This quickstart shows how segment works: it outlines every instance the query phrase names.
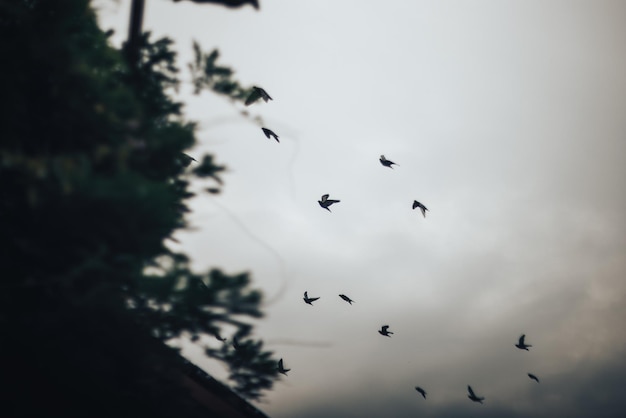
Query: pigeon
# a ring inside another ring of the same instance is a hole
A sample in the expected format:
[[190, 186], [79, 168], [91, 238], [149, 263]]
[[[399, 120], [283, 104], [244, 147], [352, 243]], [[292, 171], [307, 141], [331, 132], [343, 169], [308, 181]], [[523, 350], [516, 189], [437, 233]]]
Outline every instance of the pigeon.
[[532, 347], [532, 345], [525, 344], [524, 339], [525, 341], [525, 334], [524, 334], [519, 337], [519, 339], [518, 344], [514, 345], [518, 348], [521, 349], [528, 351], [528, 347]]
[[391, 336], [389, 335], [394, 333], [390, 331], [388, 331], [389, 325], [385, 325], [383, 326], [382, 326], [381, 330], [378, 330], [379, 333], [384, 336], [390, 337]]
[[253, 89], [251, 93], [248, 97], [245, 102], [245, 105], [248, 106], [253, 103], [257, 101], [258, 99], [262, 99], [266, 102], [270, 101], [268, 100], [273, 100], [265, 90], [259, 87], [253, 85], [252, 89]]
[[536, 381], [538, 384], [539, 382], [539, 381], [538, 377], [531, 373], [528, 373], [529, 378]]
[[415, 209], [419, 207], [424, 217], [426, 216], [426, 211], [428, 211], [428, 209], [422, 204], [416, 200], [415, 199], [412, 205], [412, 209]]
[[304, 299], [303, 297], [304, 302], [310, 305], [312, 305], [312, 301], [313, 302], [319, 299], [320, 297], [309, 298], [306, 290], [304, 293]]
[[269, 140], [272, 136], [277, 142], [281, 142], [279, 140], [279, 138], [272, 130], [262, 127], [262, 131]]
[[353, 300], [351, 300], [348, 296], [341, 294], [338, 296], [340, 297], [344, 300], [350, 304], [352, 304]]
[[278, 372], [283, 374], [286, 376], [287, 376], [287, 372], [291, 370], [292, 369], [285, 369], [283, 365], [283, 359], [281, 358], [278, 363], [278, 367], [277, 368]]
[[468, 396], [469, 399], [475, 402], [481, 403], [482, 405], [482, 401], [486, 398], [476, 396], [474, 392], [471, 387], [469, 384], [467, 388], [469, 393]]
[[418, 386], [417, 387], [416, 385], [415, 390], [418, 392], [422, 395], [425, 400], [426, 398], [426, 394], [425, 390]]
[[338, 200], [329, 199], [329, 194], [325, 194], [321, 196], [321, 200], [318, 201], [319, 205], [330, 212], [329, 206], [335, 203], [341, 202]]
[[393, 169], [392, 165], [398, 165], [396, 163], [386, 159], [384, 155], [381, 155], [379, 159], [379, 160], [383, 166], [388, 167]]

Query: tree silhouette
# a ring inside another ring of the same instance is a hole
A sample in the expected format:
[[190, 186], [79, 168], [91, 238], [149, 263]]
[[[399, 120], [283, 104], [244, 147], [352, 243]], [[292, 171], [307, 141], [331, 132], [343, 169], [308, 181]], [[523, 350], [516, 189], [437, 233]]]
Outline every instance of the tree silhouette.
[[251, 339], [252, 326], [247, 318], [260, 318], [261, 292], [251, 289], [249, 274], [229, 275], [217, 269], [201, 273], [193, 272], [185, 255], [168, 248], [166, 243], [177, 230], [184, 229], [191, 182], [205, 182], [212, 193], [220, 192], [222, 166], [209, 154], [195, 161], [184, 152], [195, 144], [195, 124], [184, 119], [182, 104], [171, 97], [180, 82], [170, 39], [151, 40], [148, 32], [141, 36], [138, 68], [130, 70], [120, 50], [108, 45], [108, 35], [99, 28], [88, 0], [43, 1], [25, 0], [0, 3], [0, 44], [4, 58], [0, 70], [3, 87], [3, 109], [0, 113], [0, 218], [2, 237], [0, 248], [0, 324], [3, 336], [0, 351], [7, 365], [0, 374], [3, 390], [1, 411], [10, 411], [9, 416], [37, 416], [72, 409], [74, 416], [175, 416], [186, 403], [175, 384], [168, 385], [145, 376], [165, 375], [170, 363], [154, 350], [154, 339], [165, 341], [179, 336], [223, 335], [237, 338], [245, 351], [226, 343], [219, 348], [207, 348], [206, 353], [229, 366], [235, 390], [245, 397], [256, 398], [276, 380], [275, 361], [259, 340]]

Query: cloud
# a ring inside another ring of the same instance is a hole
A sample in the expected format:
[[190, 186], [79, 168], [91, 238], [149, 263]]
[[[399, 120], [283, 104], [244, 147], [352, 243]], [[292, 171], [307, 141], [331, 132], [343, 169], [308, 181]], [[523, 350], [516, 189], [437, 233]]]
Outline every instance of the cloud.
[[[280, 295], [255, 330], [292, 368], [288, 378], [282, 379], [261, 406], [273, 418], [422, 416], [429, 417], [623, 417], [626, 340], [622, 322], [626, 315], [626, 220], [626, 194], [622, 185], [626, 172], [626, 97], [624, 40], [624, 4], [605, 0], [592, 6], [577, 2], [513, 2], [506, 5], [483, 1], [452, 8], [446, 2], [385, 4], [267, 1], [259, 13], [235, 13], [211, 7], [179, 7], [170, 2], [149, 3], [146, 24], [176, 38], [183, 52], [196, 37], [205, 48], [220, 47], [224, 64], [232, 64], [243, 81], [263, 85], [276, 100], [255, 108], [281, 136], [281, 144], [266, 140], [259, 128], [247, 122], [206, 126], [198, 150], [214, 152], [229, 169], [223, 195], [195, 200], [191, 220], [200, 229], [181, 238], [198, 268], [217, 265], [231, 271], [251, 270], [254, 282], [270, 297]], [[237, 112], [213, 98], [190, 97], [189, 112], [208, 120]], [[323, 192], [342, 200], [328, 213], [316, 204]], [[466, 397], [467, 383], [486, 396], [485, 405], [472, 404]], [[523, 332], [534, 347], [527, 354], [512, 346]], [[425, 219], [409, 207], [416, 198], [430, 209]], [[401, 165], [392, 170], [382, 167], [377, 159], [381, 153]], [[312, 308], [301, 300], [304, 290], [321, 297]], [[388, 340], [375, 332], [386, 323], [396, 333]], [[418, 383], [430, 393], [425, 401], [413, 390]], [[356, 301], [351, 307], [337, 297], [344, 292]], [[542, 381], [536, 385], [525, 374], [535, 372]], [[278, 293], [285, 277], [288, 285], [284, 293]]]

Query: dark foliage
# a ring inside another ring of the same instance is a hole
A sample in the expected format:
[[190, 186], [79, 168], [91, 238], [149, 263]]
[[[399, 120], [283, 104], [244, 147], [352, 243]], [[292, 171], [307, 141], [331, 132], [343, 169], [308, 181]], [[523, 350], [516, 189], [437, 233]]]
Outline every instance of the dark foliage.
[[155, 338], [162, 341], [185, 335], [236, 335], [250, 349], [240, 356], [230, 343], [219, 349], [207, 349], [207, 354], [228, 364], [237, 392], [254, 399], [276, 379], [275, 362], [258, 341], [250, 338], [252, 327], [245, 317], [260, 317], [261, 293], [250, 289], [248, 274], [228, 275], [216, 269], [203, 273], [192, 272], [186, 255], [171, 251], [165, 243], [175, 231], [184, 228], [190, 181], [209, 182], [207, 190], [218, 194], [223, 170], [209, 154], [196, 162], [184, 151], [195, 144], [195, 125], [184, 120], [181, 104], [171, 98], [179, 84], [170, 39], [150, 40], [149, 34], [143, 34], [137, 71], [129, 71], [120, 51], [108, 45], [108, 34], [100, 30], [87, 0], [41, 1], [0, 1], [0, 46], [5, 58], [0, 65], [0, 75], [3, 82], [0, 147], [0, 260], [4, 269], [0, 280], [0, 353], [7, 365], [0, 374], [3, 390], [2, 416], [39, 416], [44, 411], [73, 410], [74, 416], [173, 416], [184, 401], [176, 387], [145, 376], [164, 375], [169, 365], [153, 350]]

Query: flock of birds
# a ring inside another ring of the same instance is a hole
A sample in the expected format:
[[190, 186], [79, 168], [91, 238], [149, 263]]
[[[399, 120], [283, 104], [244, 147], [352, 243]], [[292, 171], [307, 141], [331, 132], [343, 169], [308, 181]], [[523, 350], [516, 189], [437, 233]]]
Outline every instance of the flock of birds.
[[[245, 105], [248, 106], [261, 99], [266, 102], [273, 99], [264, 89], [253, 85], [252, 91], [245, 101]], [[324, 194], [318, 202], [321, 207], [331, 212], [330, 207], [332, 205], [340, 202], [340, 200], [330, 199], [330, 194]], [[279, 137], [275, 132], [270, 129], [265, 127], [261, 127], [263, 133], [268, 139], [272, 138], [279, 142]], [[379, 159], [380, 163], [385, 167], [393, 168], [393, 165], [398, 165], [398, 164], [388, 159], [382, 154]], [[419, 208], [424, 217], [425, 217], [428, 210], [423, 204], [416, 200], [415, 199], [412, 205], [412, 209]]]
[[[329, 208], [332, 204], [339, 203], [341, 200], [330, 199], [328, 194], [324, 194], [318, 202], [321, 207], [331, 212]], [[428, 209], [423, 204], [416, 200], [414, 200], [412, 205], [412, 209], [419, 208], [425, 218]], [[392, 165], [399, 165], [389, 160], [382, 154], [379, 159], [382, 165], [386, 167], [393, 168]], [[267, 128], [262, 128], [265, 132], [266, 130], [270, 132]], [[272, 131], [273, 136], [274, 135]]]
[[[474, 402], [483, 403], [486, 397], [476, 395], [474, 391], [470, 385], [467, 386], [468, 394], [468, 398]], [[529, 347], [533, 346], [525, 343], [526, 334], [522, 334], [519, 338], [517, 344], [513, 345], [519, 349], [529, 351]], [[390, 337], [395, 333], [389, 331], [390, 325], [383, 325], [379, 331], [377, 332], [383, 336]], [[309, 297], [307, 292], [305, 290], [303, 299], [306, 304], [313, 305], [313, 302], [321, 298], [319, 297]], [[278, 371], [286, 376], [291, 369], [285, 369], [283, 363], [283, 359], [281, 358], [278, 363]], [[421, 386], [416, 386], [415, 390], [422, 395], [425, 400], [427, 393]], [[348, 296], [341, 294], [338, 296], [350, 304], [353, 302]], [[539, 383], [539, 378], [535, 375], [531, 373], [527, 373], [529, 378]]]
[[[261, 99], [266, 102], [273, 99], [265, 90], [253, 85], [252, 92], [246, 100], [245, 105], [247, 106]], [[318, 202], [321, 207], [331, 212], [330, 206], [341, 201], [337, 199], [331, 199], [329, 194], [323, 194]], [[469, 384], [467, 388], [468, 393], [467, 397], [472, 401], [482, 404], [486, 397], [477, 395]], [[530, 344], [525, 344], [525, 333], [519, 337], [518, 342], [514, 346], [521, 350], [529, 351]], [[263, 134], [269, 139], [273, 139], [280, 143], [279, 136], [269, 128], [262, 127]], [[419, 208], [424, 218], [426, 217], [427, 207], [415, 199], [412, 204], [412, 210]], [[383, 167], [393, 168], [396, 163], [381, 155], [379, 160]], [[389, 330], [390, 325], [383, 325], [378, 332], [380, 335], [391, 338], [393, 332]], [[285, 368], [282, 357], [278, 362], [277, 367], [277, 371], [286, 376], [291, 369]], [[321, 297], [309, 297], [305, 290], [303, 299], [306, 304], [313, 306], [313, 302], [317, 301]], [[427, 393], [421, 386], [416, 386], [415, 389], [425, 400]], [[351, 305], [354, 301], [349, 297], [343, 294], [338, 294], [339, 297]], [[531, 373], [527, 373], [529, 378], [539, 383], [539, 378], [535, 375]], [[225, 341], [225, 339], [218, 337], [221, 341]]]

